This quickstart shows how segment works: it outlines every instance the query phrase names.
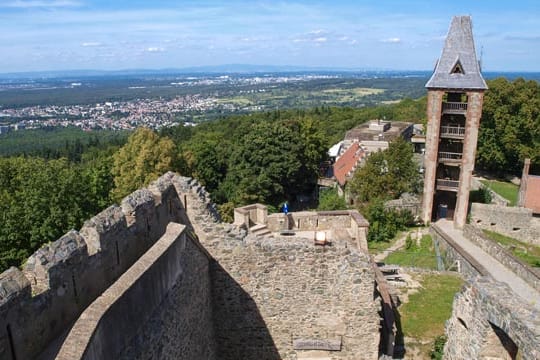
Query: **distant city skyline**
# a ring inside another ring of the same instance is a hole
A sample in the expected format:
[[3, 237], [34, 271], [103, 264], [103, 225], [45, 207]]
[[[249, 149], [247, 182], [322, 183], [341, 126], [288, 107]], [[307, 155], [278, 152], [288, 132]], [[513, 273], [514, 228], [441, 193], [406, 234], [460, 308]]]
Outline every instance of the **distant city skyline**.
[[51, 71], [85, 69], [108, 70], [180, 68], [229, 64], [242, 64], [307, 67], [403, 70], [431, 70], [440, 54], [452, 15], [472, 15], [477, 54], [482, 56], [483, 71], [540, 71], [540, 8], [536, 0], [506, 2], [458, 0], [450, 2], [419, 0], [385, 0], [374, 3], [366, 1], [251, 1], [231, 0], [227, 1], [119, 0], [1, 0], [0, 5], [0, 73], [36, 71]]

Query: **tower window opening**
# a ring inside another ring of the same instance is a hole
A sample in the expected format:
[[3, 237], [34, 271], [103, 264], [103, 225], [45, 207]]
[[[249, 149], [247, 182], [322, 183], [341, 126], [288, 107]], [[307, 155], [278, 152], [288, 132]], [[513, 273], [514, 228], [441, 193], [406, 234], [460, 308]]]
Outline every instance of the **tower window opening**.
[[462, 65], [459, 60], [455, 63], [455, 64], [451, 71], [451, 74], [464, 74], [463, 66]]

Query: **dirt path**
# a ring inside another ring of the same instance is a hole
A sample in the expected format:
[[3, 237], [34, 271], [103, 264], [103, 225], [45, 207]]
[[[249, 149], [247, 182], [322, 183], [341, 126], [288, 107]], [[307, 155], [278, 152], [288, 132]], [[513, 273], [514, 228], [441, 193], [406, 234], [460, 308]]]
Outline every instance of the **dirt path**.
[[377, 253], [374, 257], [375, 262], [381, 262], [392, 252], [396, 250], [398, 250], [404, 247], [405, 245], [405, 241], [408, 235], [413, 233], [414, 232], [422, 234], [422, 235], [427, 233], [428, 229], [427, 228], [423, 228], [421, 229], [410, 231], [404, 231], [404, 232], [400, 234], [398, 239], [393, 245], [382, 252], [378, 254]]

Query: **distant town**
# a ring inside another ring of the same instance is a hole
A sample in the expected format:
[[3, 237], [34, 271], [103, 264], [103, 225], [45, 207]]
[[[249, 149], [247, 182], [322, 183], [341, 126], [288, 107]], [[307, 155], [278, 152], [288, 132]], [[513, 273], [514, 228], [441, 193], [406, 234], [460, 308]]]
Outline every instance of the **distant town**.
[[155, 129], [178, 124], [174, 119], [176, 114], [192, 111], [205, 111], [218, 106], [217, 99], [201, 97], [200, 95], [190, 95], [182, 97], [178, 97], [171, 100], [158, 100], [142, 99], [133, 101], [96, 103], [91, 105], [49, 106], [35, 106], [18, 109], [3, 109], [0, 116], [17, 122], [11, 125], [0, 126], [0, 134], [12, 130], [46, 127], [63, 127], [74, 126], [86, 130], [106, 129], [113, 130], [128, 130], [143, 126]]
[[[126, 92], [145, 90], [149, 93], [158, 95], [165, 89], [182, 89], [191, 88], [204, 89], [203, 93], [195, 93], [170, 97], [171, 96], [146, 97], [123, 101], [106, 101], [89, 104], [55, 105], [46, 104], [22, 107], [0, 107], [0, 134], [18, 130], [46, 127], [63, 127], [74, 126], [86, 130], [106, 129], [111, 130], [130, 130], [142, 126], [156, 129], [182, 124], [189, 126], [194, 125], [185, 114], [202, 113], [216, 111], [226, 113], [256, 111], [265, 109], [265, 105], [252, 105], [244, 101], [223, 99], [234, 89], [234, 95], [239, 96], [256, 93], [264, 93], [275, 88], [275, 84], [287, 84], [326, 79], [338, 79], [339, 75], [310, 74], [264, 75], [260, 74], [253, 76], [240, 75], [236, 76], [229, 75], [191, 76], [179, 77], [165, 83], [160, 78], [142, 81], [125, 87]], [[91, 88], [96, 87], [91, 83], [62, 81], [47, 79], [24, 81], [11, 79], [0, 81], [0, 91], [23, 91], [27, 93], [43, 90], [49, 91], [60, 90], [85, 91], [84, 87]], [[221, 87], [209, 94], [209, 89], [217, 87]]]

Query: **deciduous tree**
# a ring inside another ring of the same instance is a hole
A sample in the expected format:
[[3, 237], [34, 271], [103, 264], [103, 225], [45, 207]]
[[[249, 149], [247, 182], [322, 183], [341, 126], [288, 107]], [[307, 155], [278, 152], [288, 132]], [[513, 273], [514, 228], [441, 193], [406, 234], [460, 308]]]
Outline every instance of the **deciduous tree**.
[[115, 186], [112, 192], [113, 197], [117, 202], [123, 197], [135, 190], [146, 185], [157, 178], [168, 170], [174, 170], [174, 167], [177, 162], [177, 154], [175, 145], [171, 140], [165, 137], [161, 138], [151, 130], [147, 128], [139, 128], [130, 136], [127, 143], [114, 154], [112, 171]]

